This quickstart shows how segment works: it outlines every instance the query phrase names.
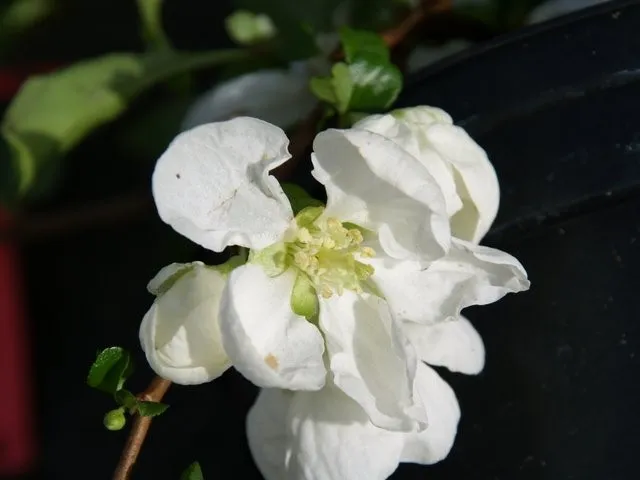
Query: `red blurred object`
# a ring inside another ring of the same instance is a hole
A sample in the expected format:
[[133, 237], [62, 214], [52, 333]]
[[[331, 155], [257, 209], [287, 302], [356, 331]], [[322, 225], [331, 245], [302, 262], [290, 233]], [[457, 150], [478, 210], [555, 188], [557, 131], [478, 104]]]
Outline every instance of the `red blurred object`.
[[[27, 472], [34, 459], [33, 416], [31, 392], [31, 377], [28, 359], [23, 290], [23, 281], [20, 269], [18, 252], [16, 246], [9, 242], [2, 242], [0, 246], [0, 385], [2, 386], [0, 396], [0, 474], [11, 475]], [[0, 210], [0, 226], [3, 230], [11, 224], [11, 217], [5, 212]]]
[[[28, 473], [35, 460], [35, 448], [33, 422], [34, 414], [32, 400], [31, 370], [29, 364], [29, 353], [26, 332], [26, 320], [23, 290], [23, 281], [17, 246], [11, 241], [0, 242], [0, 475], [15, 475]], [[54, 67], [50, 65], [40, 65], [35, 68], [10, 70], [0, 68], [0, 103], [8, 103], [25, 79], [31, 74], [49, 71]], [[0, 229], [4, 230], [12, 225], [12, 219], [9, 213], [0, 209]]]

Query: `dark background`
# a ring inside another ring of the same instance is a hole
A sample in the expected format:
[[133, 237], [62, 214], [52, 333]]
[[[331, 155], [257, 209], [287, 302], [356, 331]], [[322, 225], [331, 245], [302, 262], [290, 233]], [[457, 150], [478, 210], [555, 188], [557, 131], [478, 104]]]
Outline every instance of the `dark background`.
[[[637, 478], [640, 349], [640, 280], [635, 268], [640, 265], [640, 4], [635, 0], [597, 8], [483, 44], [413, 76], [398, 104], [403, 105], [431, 104], [444, 108], [487, 150], [496, 167], [503, 191], [499, 217], [485, 242], [514, 254], [528, 268], [532, 290], [467, 313], [487, 342], [487, 366], [477, 378], [442, 373], [457, 391], [463, 414], [458, 439], [448, 459], [433, 467], [401, 466], [393, 479], [559, 480], [629, 480]], [[113, 403], [83, 384], [96, 349], [117, 344], [131, 349], [139, 367], [130, 384], [132, 390], [143, 389], [151, 377], [136, 339], [139, 322], [152, 300], [143, 287], [158, 269], [169, 262], [211, 258], [175, 235], [150, 210], [146, 216], [123, 223], [22, 245], [33, 354], [40, 460], [35, 478], [109, 479], [127, 434], [104, 431], [101, 418]], [[259, 479], [246, 444], [243, 420], [256, 392], [252, 386], [232, 370], [214, 383], [195, 388], [172, 387], [166, 399], [172, 408], [153, 424], [133, 478], [176, 479], [188, 464], [198, 459], [207, 479], [236, 478]], [[74, 152], [62, 187], [46, 208], [83, 202], [148, 184], [148, 167], [114, 155], [108, 127]], [[185, 17], [185, 9], [175, 8], [168, 17], [170, 33], [186, 46], [196, 47], [201, 31], [218, 31], [227, 12]], [[138, 48], [136, 24], [119, 23], [117, 36], [121, 49]], [[110, 7], [74, 5], [105, 16], [105, 34]], [[111, 41], [79, 52], [86, 56], [115, 47]], [[66, 50], [58, 43], [49, 46], [52, 59]], [[44, 32], [24, 52], [49, 38]], [[64, 37], [83, 49], [77, 37]], [[101, 176], [91, 174], [101, 164]], [[158, 239], [173, 238], [173, 245]]]

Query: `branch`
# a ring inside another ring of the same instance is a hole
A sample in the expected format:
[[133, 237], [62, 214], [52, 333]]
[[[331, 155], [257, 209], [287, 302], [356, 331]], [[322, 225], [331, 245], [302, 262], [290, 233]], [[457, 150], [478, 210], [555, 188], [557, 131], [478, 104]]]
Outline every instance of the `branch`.
[[[135, 419], [119, 461], [113, 476], [113, 480], [128, 480], [134, 465], [137, 459], [151, 424], [152, 417], [146, 417], [136, 414]], [[159, 377], [155, 377], [147, 389], [136, 398], [142, 401], [148, 401], [159, 402], [163, 397], [171, 385], [170, 381]]]

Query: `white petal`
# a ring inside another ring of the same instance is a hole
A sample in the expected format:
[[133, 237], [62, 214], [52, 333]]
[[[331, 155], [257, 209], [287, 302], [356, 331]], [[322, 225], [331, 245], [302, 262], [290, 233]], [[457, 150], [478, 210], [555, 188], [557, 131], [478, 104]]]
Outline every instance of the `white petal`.
[[432, 325], [439, 322], [458, 317], [463, 308], [473, 305], [483, 305], [495, 302], [508, 293], [512, 293], [527, 290], [529, 285], [524, 268], [514, 257], [498, 250], [454, 239], [452, 246], [447, 256], [433, 263], [427, 268], [422, 270], [416, 262], [399, 262], [380, 256], [365, 260], [375, 268], [373, 279], [384, 295], [395, 315], [401, 320]]
[[326, 373], [323, 361], [324, 341], [318, 329], [301, 316], [295, 314], [289, 305], [296, 274], [290, 269], [275, 278], [268, 277], [261, 266], [247, 263], [231, 272], [221, 303], [221, 327], [224, 346], [236, 369], [256, 385], [267, 388], [274, 387], [295, 390], [318, 390], [324, 385]]
[[247, 416], [247, 434], [250, 450], [261, 473], [266, 480], [281, 480], [286, 478], [286, 469], [291, 451], [291, 441], [288, 435], [288, 428], [287, 424], [290, 405], [295, 393], [286, 390], [276, 389], [262, 389]]
[[417, 404], [413, 397], [413, 381], [417, 364], [415, 352], [391, 315], [385, 302], [376, 296], [345, 291], [342, 295], [320, 300], [320, 327], [325, 335], [330, 366], [335, 385], [361, 405], [376, 426], [393, 430], [409, 430], [420, 428], [426, 419], [421, 405]]
[[462, 128], [447, 123], [433, 124], [426, 131], [426, 139], [441, 156], [452, 165], [456, 173], [455, 178], [458, 192], [463, 202], [463, 208], [452, 219], [452, 231], [454, 236], [477, 243], [486, 234], [497, 214], [500, 196], [499, 183], [494, 169], [486, 153]]
[[202, 124], [221, 121], [240, 116], [255, 117], [283, 128], [286, 128], [305, 118], [314, 107], [316, 102], [308, 87], [309, 77], [306, 69], [293, 68], [289, 71], [277, 70], [260, 70], [233, 78], [216, 86], [198, 98], [188, 111], [183, 121], [182, 129], [186, 130]]
[[357, 403], [335, 388], [328, 387], [319, 392], [310, 393], [304, 392], [296, 393], [291, 405], [290, 420], [292, 447], [288, 476], [279, 478], [295, 480], [384, 480], [394, 472], [398, 464], [405, 437], [395, 432], [391, 432], [380, 429], [371, 424], [366, 414]]
[[150, 366], [160, 376], [179, 384], [198, 384], [210, 381], [218, 377], [231, 365], [222, 344], [218, 320], [220, 298], [225, 285], [225, 278], [218, 272], [199, 263], [184, 265], [174, 264], [163, 269], [150, 284], [159, 286], [169, 279], [166, 273], [182, 271], [180, 275], [166, 292], [160, 294], [143, 319], [140, 329], [140, 341]]
[[443, 195], [435, 180], [413, 156], [390, 140], [378, 134], [363, 130], [336, 130], [332, 129], [320, 133], [314, 141], [313, 176], [326, 187], [328, 199], [325, 215], [351, 222], [378, 233], [381, 246], [390, 257], [401, 259], [412, 259], [427, 263], [443, 255], [449, 247], [450, 233]]
[[202, 125], [177, 136], [157, 162], [152, 179], [153, 194], [160, 217], [181, 234], [208, 249], [221, 252], [227, 245], [238, 245], [257, 249], [266, 247], [280, 239], [292, 218], [291, 207], [279, 184], [268, 172], [291, 157], [287, 150], [288, 140], [282, 129], [257, 119], [240, 117], [229, 121]]
[[456, 436], [458, 423], [460, 418], [460, 410], [455, 394], [449, 385], [439, 377], [435, 371], [425, 364], [421, 363], [418, 367], [416, 379], [416, 390], [420, 395], [427, 411], [428, 425], [426, 429], [418, 433], [410, 433], [402, 434], [405, 440], [404, 448], [401, 458], [401, 462], [407, 462], [423, 464], [433, 464], [442, 460], [447, 456], [453, 445]]
[[485, 359], [485, 349], [482, 339], [471, 323], [461, 315], [458, 319], [442, 322], [432, 325], [427, 325], [411, 322], [403, 322], [403, 330], [413, 345], [419, 358], [432, 365], [445, 367], [452, 371], [471, 375], [480, 373], [484, 367]]
[[462, 208], [463, 204], [457, 190], [453, 168], [446, 160], [424, 141], [424, 134], [427, 127], [419, 128], [404, 118], [413, 118], [408, 114], [415, 109], [406, 109], [401, 111], [403, 115], [399, 118], [395, 115], [390, 114], [369, 116], [356, 123], [353, 128], [364, 129], [385, 136], [414, 156], [434, 179], [442, 191], [445, 201], [447, 214], [451, 217]]

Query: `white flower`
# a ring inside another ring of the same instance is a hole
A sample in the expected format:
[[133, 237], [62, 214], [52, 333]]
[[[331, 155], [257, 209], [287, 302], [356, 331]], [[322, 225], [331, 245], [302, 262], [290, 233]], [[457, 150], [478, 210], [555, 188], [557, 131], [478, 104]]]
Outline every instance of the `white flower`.
[[378, 133], [392, 140], [416, 157], [438, 183], [444, 195], [447, 213], [451, 219], [452, 236], [477, 243], [488, 230], [497, 213], [499, 202], [499, 186], [495, 172], [486, 154], [463, 129], [454, 125], [450, 116], [441, 109], [425, 106], [397, 110], [385, 115], [377, 115], [369, 116], [357, 123], [354, 127]]
[[225, 283], [224, 275], [215, 268], [206, 266], [199, 262], [188, 264], [172, 264], [164, 268], [150, 281], [148, 288], [157, 298], [143, 319], [140, 329], [141, 344], [150, 365], [157, 374], [180, 384], [198, 384], [215, 379], [227, 370], [231, 365], [222, 345], [218, 321], [218, 314], [220, 299]]
[[314, 143], [314, 177], [327, 188], [328, 206], [303, 210], [295, 219], [286, 196], [269, 171], [289, 159], [287, 138], [281, 129], [257, 119], [239, 118], [230, 121], [204, 125], [179, 135], [158, 162], [153, 177], [153, 192], [160, 217], [177, 231], [206, 248], [219, 252], [232, 244], [252, 249], [249, 263], [232, 271], [222, 295], [219, 318], [222, 344], [235, 368], [259, 387], [318, 391], [325, 383], [324, 349], [333, 384], [362, 406], [375, 426], [391, 430], [416, 431], [424, 425], [424, 409], [413, 390], [418, 354], [406, 335], [402, 323], [411, 322], [426, 326], [459, 316], [460, 310], [469, 305], [493, 302], [508, 292], [526, 289], [528, 285], [522, 265], [505, 253], [451, 239], [445, 199], [436, 180], [420, 162], [399, 145], [381, 135], [361, 129], [329, 130], [318, 135]]
[[188, 110], [182, 123], [182, 131], [187, 130], [202, 124], [230, 119], [239, 116], [249, 116], [261, 119], [284, 128], [290, 127], [307, 116], [316, 104], [316, 100], [309, 90], [309, 71], [304, 64], [293, 64], [289, 70], [259, 70], [233, 78], [214, 87], [200, 96]]

